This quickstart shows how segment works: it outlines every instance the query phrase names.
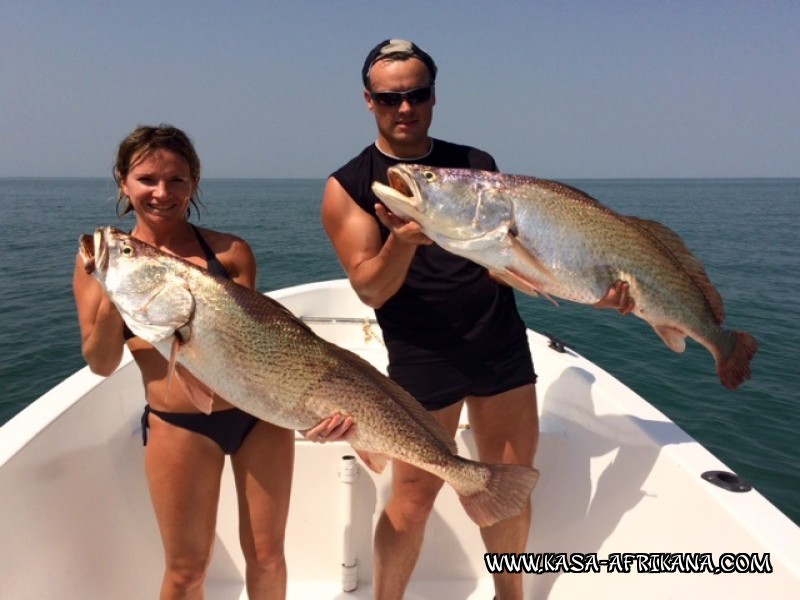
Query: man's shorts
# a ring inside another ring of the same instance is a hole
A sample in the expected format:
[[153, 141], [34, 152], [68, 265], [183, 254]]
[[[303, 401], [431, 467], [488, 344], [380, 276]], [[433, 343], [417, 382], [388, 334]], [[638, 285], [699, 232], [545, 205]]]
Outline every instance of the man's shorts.
[[411, 394], [429, 411], [443, 409], [469, 396], [491, 396], [536, 382], [537, 376], [534, 370], [532, 359], [526, 336], [521, 336], [521, 342], [494, 352], [465, 357], [446, 357], [442, 356], [440, 360], [416, 364], [389, 364], [388, 375]]

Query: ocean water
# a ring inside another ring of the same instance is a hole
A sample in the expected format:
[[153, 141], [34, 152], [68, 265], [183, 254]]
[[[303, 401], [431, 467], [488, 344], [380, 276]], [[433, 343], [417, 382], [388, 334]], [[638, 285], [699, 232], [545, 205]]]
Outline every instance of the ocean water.
[[[753, 485], [796, 522], [800, 523], [800, 445], [797, 431], [800, 420], [800, 337], [798, 333], [800, 286], [800, 244], [796, 230], [800, 220], [800, 179], [671, 180], [567, 180], [618, 212], [657, 220], [677, 231], [701, 261], [725, 300], [728, 327], [750, 331], [759, 341], [761, 347], [753, 363], [753, 379], [733, 393], [719, 385], [709, 353], [691, 340], [682, 356], [669, 351], [644, 321], [565, 302], [556, 308], [544, 300], [518, 295], [519, 307], [529, 328], [554, 333], [642, 395]], [[58, 382], [83, 366], [71, 282], [79, 234], [110, 224], [130, 229], [133, 219], [115, 217], [115, 189], [111, 179], [0, 179], [0, 424], [5, 422]], [[251, 242], [259, 265], [257, 284], [260, 291], [344, 276], [319, 223], [319, 206], [324, 180], [220, 180], [206, 180], [202, 186], [203, 209], [192, 220], [204, 226], [235, 233]]]

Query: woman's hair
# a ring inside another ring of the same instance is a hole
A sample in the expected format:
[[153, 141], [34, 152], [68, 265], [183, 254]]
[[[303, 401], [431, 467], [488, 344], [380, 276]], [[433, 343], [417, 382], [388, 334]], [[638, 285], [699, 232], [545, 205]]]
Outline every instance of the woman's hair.
[[196, 151], [190, 139], [181, 129], [165, 124], [161, 124], [157, 126], [139, 126], [124, 139], [119, 146], [113, 172], [114, 178], [119, 188], [117, 203], [117, 213], [120, 217], [132, 210], [131, 203], [121, 190], [121, 183], [136, 165], [157, 150], [164, 149], [172, 151], [186, 160], [189, 166], [191, 179], [194, 186], [195, 193], [191, 199], [191, 204], [199, 209], [198, 202], [194, 196], [199, 196], [199, 186], [201, 167], [200, 161]]

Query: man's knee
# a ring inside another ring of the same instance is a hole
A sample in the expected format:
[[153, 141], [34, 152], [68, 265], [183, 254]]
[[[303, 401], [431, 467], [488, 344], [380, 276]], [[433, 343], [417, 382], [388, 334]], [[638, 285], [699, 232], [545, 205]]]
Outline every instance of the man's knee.
[[402, 518], [405, 523], [425, 523], [433, 509], [434, 503], [444, 483], [440, 479], [427, 474], [417, 479], [409, 479], [393, 486], [392, 494], [387, 503], [387, 513], [394, 518]]

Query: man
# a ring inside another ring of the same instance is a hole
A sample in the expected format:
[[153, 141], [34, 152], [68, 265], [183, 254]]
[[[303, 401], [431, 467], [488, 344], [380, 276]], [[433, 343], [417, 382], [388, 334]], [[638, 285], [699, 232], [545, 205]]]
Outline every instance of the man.
[[[433, 139], [428, 134], [436, 99], [434, 87], [437, 69], [433, 59], [415, 44], [404, 40], [385, 40], [371, 50], [363, 66], [364, 100], [376, 119], [378, 140], [329, 177], [322, 200], [322, 223], [355, 291], [366, 304], [376, 309], [389, 355], [389, 375], [423, 404], [451, 435], [455, 435], [462, 406], [466, 405], [480, 461], [531, 466], [538, 442], [538, 415], [535, 388], [536, 379], [523, 322], [518, 313], [512, 289], [497, 283], [484, 268], [433, 245], [417, 223], [404, 221], [389, 212], [371, 191], [372, 181], [387, 182], [387, 167], [404, 161], [435, 166], [498, 170], [493, 158], [481, 150]], [[377, 524], [374, 541], [374, 591], [376, 600], [402, 599], [419, 554], [426, 524], [442, 482], [439, 478], [399, 461], [392, 461], [392, 493]], [[531, 518], [530, 502], [520, 515], [480, 530], [488, 552], [524, 552]], [[497, 600], [522, 599], [522, 574], [497, 574], [494, 578]], [[627, 290], [617, 285], [602, 304], [617, 307], [627, 303]]]

